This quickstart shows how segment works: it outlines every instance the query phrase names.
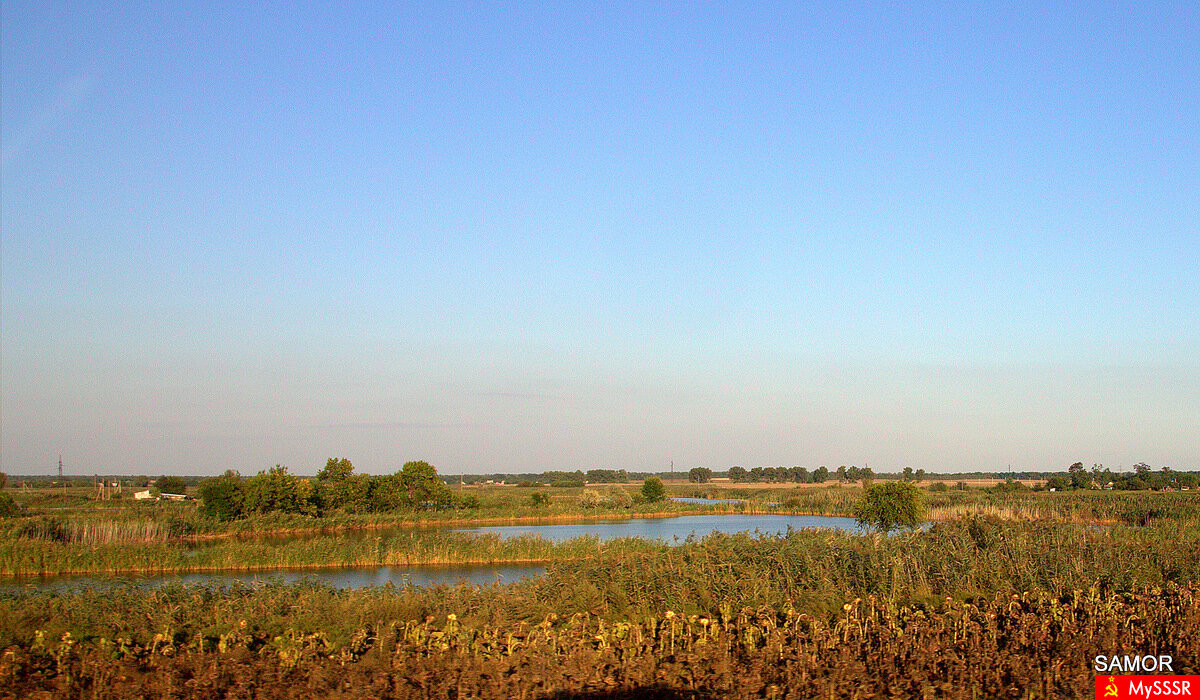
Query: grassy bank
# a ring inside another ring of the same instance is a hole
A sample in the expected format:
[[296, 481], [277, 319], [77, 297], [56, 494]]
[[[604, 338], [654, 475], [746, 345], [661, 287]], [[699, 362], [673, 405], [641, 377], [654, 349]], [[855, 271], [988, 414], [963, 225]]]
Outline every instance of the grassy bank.
[[560, 543], [532, 536], [503, 539], [496, 535], [477, 535], [464, 533], [401, 531], [382, 537], [318, 537], [289, 539], [222, 540], [207, 546], [191, 547], [177, 543], [130, 543], [87, 546], [52, 541], [18, 540], [0, 543], [0, 574], [18, 576], [99, 573], [148, 573], [226, 571], [265, 571], [281, 569], [541, 562], [578, 559], [604, 552], [651, 553], [665, 546], [636, 538], [602, 543], [595, 537], [581, 537]]

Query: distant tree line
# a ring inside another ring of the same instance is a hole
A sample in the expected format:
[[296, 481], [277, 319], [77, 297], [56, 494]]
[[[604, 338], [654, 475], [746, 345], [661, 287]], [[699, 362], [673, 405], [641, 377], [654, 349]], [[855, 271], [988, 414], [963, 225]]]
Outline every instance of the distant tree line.
[[[626, 483], [631, 480], [629, 474], [623, 469], [592, 469], [587, 471], [577, 470], [573, 472], [559, 471], [547, 471], [539, 474], [493, 475], [489, 478], [484, 480], [514, 482], [518, 485], [533, 487], [547, 485], [554, 487], [581, 487], [587, 484], [610, 483]], [[480, 483], [479, 478], [465, 483]]]
[[1151, 490], [1195, 489], [1200, 487], [1200, 474], [1193, 472], [1182, 472], [1166, 467], [1156, 471], [1144, 463], [1135, 464], [1132, 472], [1115, 473], [1101, 465], [1095, 465], [1089, 470], [1079, 461], [1069, 467], [1066, 475], [1056, 474], [1046, 479], [1045, 488], [1058, 491], [1074, 489]]
[[832, 471], [823, 465], [811, 470], [806, 467], [755, 467], [748, 470], [739, 466], [731, 467], [725, 474], [731, 482], [752, 483], [823, 483], [835, 478], [839, 481], [848, 483], [861, 482], [867, 483], [877, 479], [898, 479], [906, 481], [923, 481], [927, 475], [925, 470], [906, 467], [899, 473], [876, 474], [870, 467], [847, 466], [843, 465]]
[[253, 514], [284, 513], [318, 516], [337, 510], [354, 513], [370, 513], [410, 509], [477, 508], [480, 502], [473, 496], [458, 497], [439, 477], [434, 467], [423, 461], [410, 461], [392, 475], [354, 474], [351, 462], [347, 459], [330, 458], [313, 480], [288, 473], [287, 468], [279, 465], [246, 478], [231, 470], [218, 477], [202, 480], [198, 491], [201, 513], [222, 520], [233, 520]]
[[615, 470], [607, 469], [591, 469], [586, 472], [586, 478], [589, 483], [626, 483], [629, 479], [626, 470], [622, 469]]
[[[726, 476], [731, 482], [740, 483], [824, 483], [830, 479], [831, 473], [827, 467], [821, 466], [811, 471], [805, 467], [755, 467], [748, 470], [740, 466], [734, 466], [727, 469]], [[870, 474], [861, 474], [856, 466], [853, 481], [865, 476], [869, 478]], [[847, 476], [846, 467], [841, 467], [841, 479], [845, 480]]]

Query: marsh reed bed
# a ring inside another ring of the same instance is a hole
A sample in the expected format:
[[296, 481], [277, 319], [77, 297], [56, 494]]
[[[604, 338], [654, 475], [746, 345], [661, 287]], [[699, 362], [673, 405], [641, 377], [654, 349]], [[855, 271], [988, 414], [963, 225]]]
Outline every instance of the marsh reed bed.
[[219, 571], [266, 571], [282, 569], [544, 562], [582, 558], [611, 550], [646, 555], [662, 549], [666, 545], [639, 539], [616, 540], [602, 543], [593, 535], [557, 542], [534, 536], [503, 538], [493, 534], [478, 534], [437, 531], [395, 531], [373, 537], [340, 537], [335, 535], [297, 538], [285, 541], [253, 539], [229, 539], [198, 546], [177, 542], [114, 544], [86, 546], [49, 540], [17, 540], [0, 543], [0, 573], [12, 576], [36, 576], [85, 573], [153, 573]]
[[797, 530], [782, 536], [714, 535], [669, 550], [657, 557], [641, 559], [615, 551], [599, 557], [553, 563], [541, 585], [552, 590], [549, 597], [575, 601], [579, 607], [613, 613], [667, 609], [710, 613], [721, 601], [734, 600], [750, 605], [804, 604], [814, 609], [827, 610], [846, 597], [875, 595], [899, 600], [1037, 590], [1053, 594], [1096, 585], [1113, 590], [1131, 590], [1141, 586], [1200, 581], [1200, 528], [1189, 525], [1164, 525], [1142, 528], [1118, 526], [1101, 528], [1052, 523], [1006, 523], [978, 520], [966, 523], [949, 523], [897, 536], [859, 535], [823, 530]]

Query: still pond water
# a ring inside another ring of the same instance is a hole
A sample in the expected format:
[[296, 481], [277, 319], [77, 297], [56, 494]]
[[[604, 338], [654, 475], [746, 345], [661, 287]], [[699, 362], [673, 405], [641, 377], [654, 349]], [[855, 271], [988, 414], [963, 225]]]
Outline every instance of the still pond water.
[[82, 588], [104, 589], [129, 586], [151, 588], [175, 584], [224, 586], [241, 584], [253, 586], [309, 580], [342, 589], [354, 589], [391, 584], [402, 587], [409, 585], [424, 587], [442, 584], [453, 585], [462, 582], [474, 585], [514, 582], [524, 577], [542, 576], [547, 568], [541, 564], [497, 565], [337, 568], [247, 572], [210, 572], [145, 575], [125, 574], [116, 576], [76, 575], [0, 579], [0, 594], [21, 590], [41, 590], [64, 591]]
[[561, 541], [585, 535], [593, 535], [604, 541], [620, 538], [635, 537], [658, 540], [673, 544], [690, 536], [701, 538], [712, 533], [760, 532], [764, 534], [783, 534], [789, 529], [818, 528], [832, 528], [854, 532], [862, 532], [855, 519], [846, 517], [783, 515], [736, 515], [694, 515], [664, 518], [636, 519], [541, 525], [488, 526], [459, 529], [455, 531], [485, 534], [493, 533], [505, 538], [527, 535], [539, 535], [547, 540]]
[[[226, 585], [277, 582], [289, 583], [308, 578], [334, 587], [353, 589], [387, 584], [425, 586], [463, 582], [476, 585], [510, 582], [546, 573], [544, 564], [518, 565], [383, 567], [291, 570], [263, 572], [222, 572], [154, 575], [28, 577], [0, 579], [0, 593], [21, 589], [64, 590], [81, 587], [107, 587], [131, 585], [150, 588], [173, 583]], [[604, 541], [620, 538], [639, 537], [675, 544], [689, 537], [701, 538], [712, 533], [758, 532], [764, 534], [781, 534], [790, 529], [831, 528], [854, 532], [862, 532], [853, 518], [825, 516], [769, 515], [695, 515], [674, 517], [582, 522], [578, 523], [457, 528], [457, 532], [495, 534], [503, 538], [534, 534], [556, 542], [590, 534]], [[373, 531], [371, 537], [381, 536], [379, 531]]]

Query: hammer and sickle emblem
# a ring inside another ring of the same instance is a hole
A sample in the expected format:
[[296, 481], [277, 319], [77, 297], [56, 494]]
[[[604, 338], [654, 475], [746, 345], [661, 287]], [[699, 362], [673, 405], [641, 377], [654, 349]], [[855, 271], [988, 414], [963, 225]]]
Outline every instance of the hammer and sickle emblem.
[[1104, 696], [1105, 698], [1112, 697], [1119, 697], [1119, 690], [1114, 677], [1110, 675], [1108, 683], [1106, 686]]

